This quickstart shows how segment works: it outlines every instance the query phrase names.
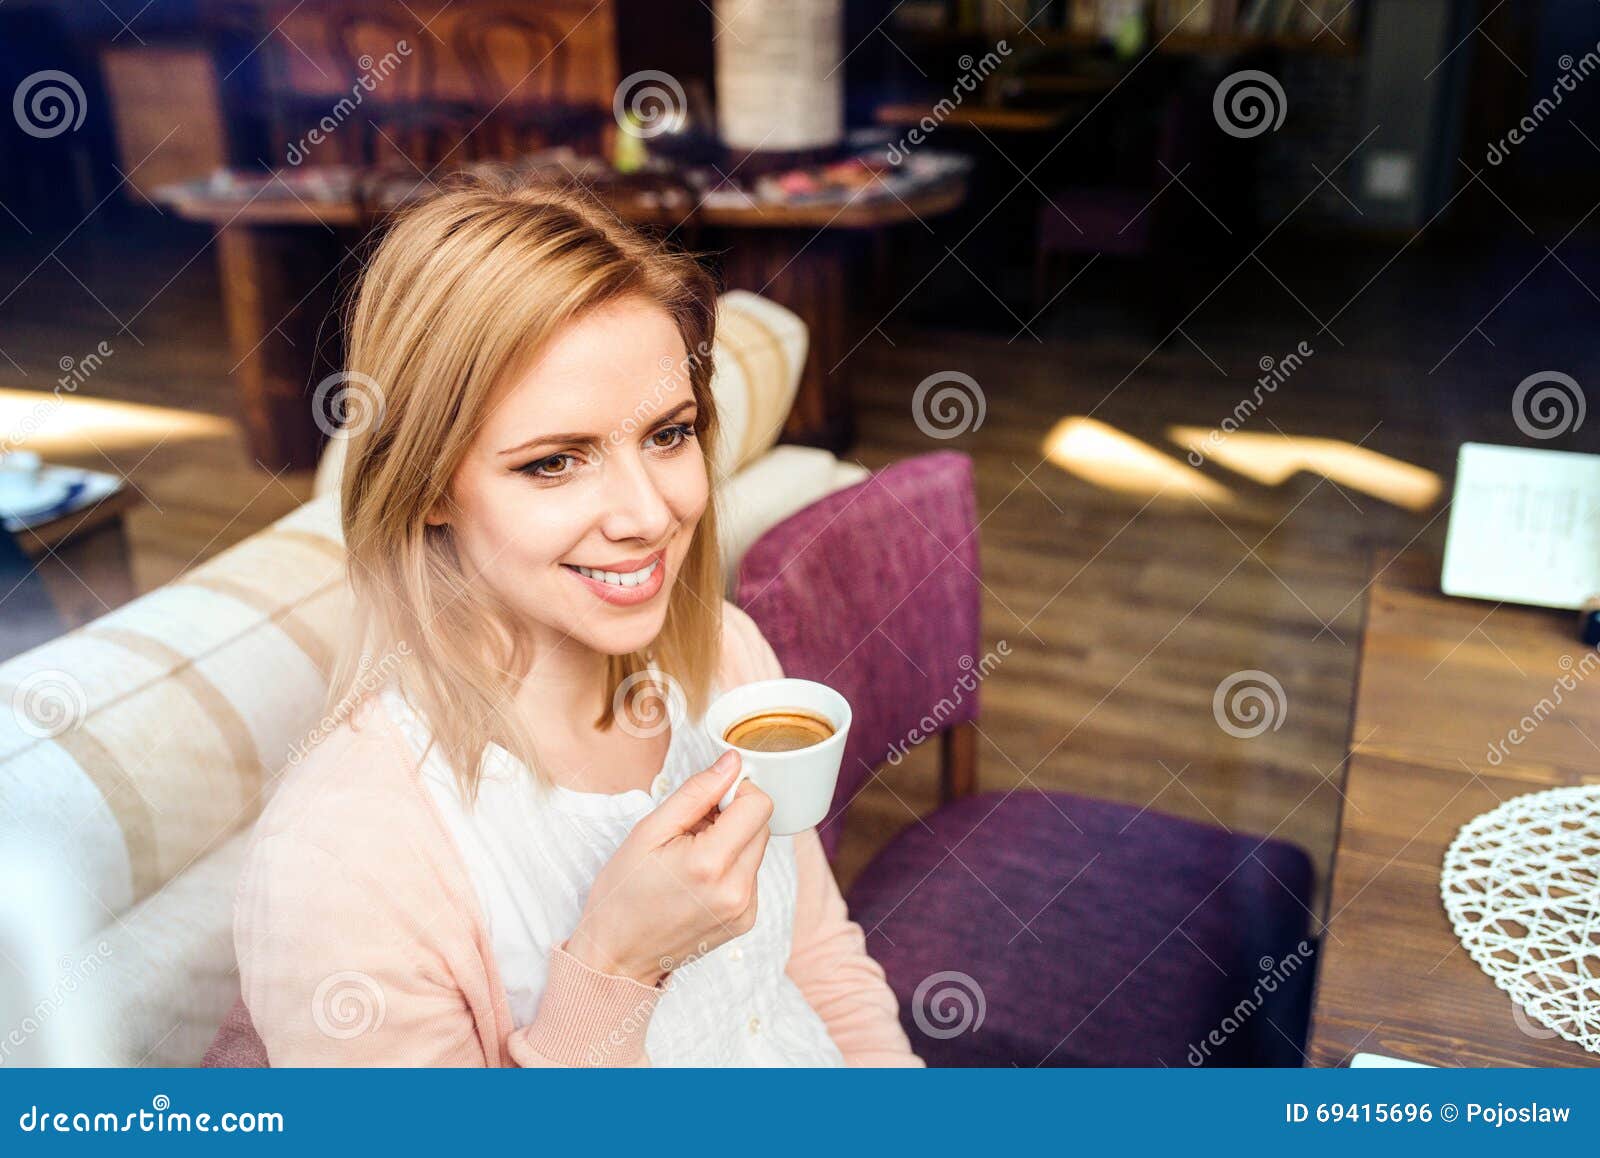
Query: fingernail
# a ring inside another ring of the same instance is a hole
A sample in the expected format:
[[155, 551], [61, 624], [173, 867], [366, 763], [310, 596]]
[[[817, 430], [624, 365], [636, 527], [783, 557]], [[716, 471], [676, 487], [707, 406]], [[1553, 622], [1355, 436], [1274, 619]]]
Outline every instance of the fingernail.
[[722, 753], [715, 762], [713, 766], [717, 772], [724, 774], [736, 767], [739, 757], [737, 752], [730, 750]]

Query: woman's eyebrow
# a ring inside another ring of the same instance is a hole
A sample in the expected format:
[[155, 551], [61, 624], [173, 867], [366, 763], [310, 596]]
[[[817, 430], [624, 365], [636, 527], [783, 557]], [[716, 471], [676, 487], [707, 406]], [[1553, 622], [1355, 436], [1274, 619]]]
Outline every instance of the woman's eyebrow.
[[[497, 452], [501, 457], [523, 452], [534, 447], [552, 444], [566, 444], [596, 442], [603, 440], [604, 436], [582, 433], [564, 433], [558, 432], [538, 436]], [[671, 421], [696, 408], [695, 400], [686, 400], [655, 420], [651, 425]]]

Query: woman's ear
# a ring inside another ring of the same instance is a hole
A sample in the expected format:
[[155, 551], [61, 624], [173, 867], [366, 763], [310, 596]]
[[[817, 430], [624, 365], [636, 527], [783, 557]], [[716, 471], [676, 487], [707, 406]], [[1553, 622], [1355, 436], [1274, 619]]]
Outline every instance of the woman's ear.
[[450, 521], [448, 515], [453, 505], [448, 489], [441, 487], [437, 484], [432, 484], [430, 488], [432, 495], [432, 503], [425, 517], [425, 525], [432, 527], [448, 526]]

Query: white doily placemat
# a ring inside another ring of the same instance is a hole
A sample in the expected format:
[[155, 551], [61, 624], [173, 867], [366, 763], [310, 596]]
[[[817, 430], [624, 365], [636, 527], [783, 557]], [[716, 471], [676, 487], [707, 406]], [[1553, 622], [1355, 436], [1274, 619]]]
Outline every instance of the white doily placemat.
[[1514, 798], [1466, 824], [1448, 849], [1442, 867], [1441, 898], [1454, 930], [1471, 957], [1533, 1020], [1588, 1051], [1600, 1053], [1600, 787], [1558, 788]]

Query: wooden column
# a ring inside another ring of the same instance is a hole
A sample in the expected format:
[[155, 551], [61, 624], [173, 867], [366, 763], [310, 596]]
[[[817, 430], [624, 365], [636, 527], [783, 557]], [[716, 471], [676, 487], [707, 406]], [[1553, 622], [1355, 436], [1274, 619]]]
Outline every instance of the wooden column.
[[760, 228], [722, 231], [714, 247], [722, 251], [725, 288], [749, 290], [766, 296], [797, 313], [809, 328], [809, 348], [796, 399], [782, 436], [786, 442], [816, 445], [841, 453], [854, 441], [853, 415], [846, 365], [840, 365], [860, 335], [849, 334], [853, 299], [852, 271], [856, 250], [866, 244], [866, 239], [846, 230]]
[[[232, 224], [220, 228], [217, 237], [223, 303], [234, 364], [232, 370], [251, 453], [267, 470], [314, 468], [323, 437], [313, 415], [312, 395], [318, 380], [318, 342], [338, 343], [339, 335], [335, 305], [343, 250], [334, 235], [321, 228]], [[338, 364], [336, 358], [327, 361], [325, 373]]]

